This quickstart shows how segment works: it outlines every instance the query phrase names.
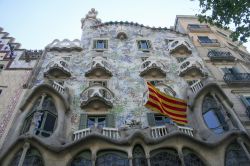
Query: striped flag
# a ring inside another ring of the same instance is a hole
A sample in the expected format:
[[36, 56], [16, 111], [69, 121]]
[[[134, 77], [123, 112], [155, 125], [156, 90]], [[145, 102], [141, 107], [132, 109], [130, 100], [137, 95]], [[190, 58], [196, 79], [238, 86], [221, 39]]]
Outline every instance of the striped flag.
[[187, 103], [186, 101], [181, 99], [175, 98], [166, 94], [162, 92], [151, 84], [152, 83], [147, 82], [149, 93], [148, 100], [145, 105], [148, 108], [154, 111], [159, 112], [164, 115], [170, 118], [175, 122], [183, 125], [187, 124], [187, 115], [186, 111], [187, 107]]

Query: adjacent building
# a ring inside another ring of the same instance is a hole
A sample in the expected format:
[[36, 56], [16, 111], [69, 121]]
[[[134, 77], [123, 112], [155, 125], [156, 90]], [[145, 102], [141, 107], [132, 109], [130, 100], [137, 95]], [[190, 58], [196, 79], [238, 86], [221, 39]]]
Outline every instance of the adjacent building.
[[[16, 165], [20, 166], [33, 165], [59, 166], [98, 165], [142, 166], [175, 165], [211, 165], [216, 166], [227, 165], [246, 165], [250, 162], [249, 119], [249, 54], [245, 49], [221, 34], [229, 33], [213, 27], [199, 23], [195, 17], [187, 16], [177, 16], [175, 25], [173, 29], [149, 27], [138, 23], [118, 21], [104, 22], [97, 18], [97, 12], [94, 8], [81, 20], [82, 39], [68, 40], [55, 40], [46, 46], [37, 63], [35, 64], [29, 79], [22, 88], [23, 94], [17, 107], [13, 122], [8, 132], [0, 153], [0, 164], [5, 165]], [[167, 95], [188, 101], [188, 125], [182, 126], [175, 123], [167, 117], [147, 109], [144, 105], [148, 97], [147, 82], [151, 83]], [[25, 58], [23, 64], [32, 63]], [[237, 71], [234, 67], [238, 68], [238, 73], [228, 73]], [[233, 49], [227, 42], [235, 46]]]

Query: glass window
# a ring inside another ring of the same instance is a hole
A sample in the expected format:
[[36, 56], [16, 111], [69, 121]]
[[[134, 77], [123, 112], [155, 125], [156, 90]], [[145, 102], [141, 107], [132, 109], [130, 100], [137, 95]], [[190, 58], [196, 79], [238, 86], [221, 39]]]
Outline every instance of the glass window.
[[145, 156], [144, 150], [143, 149], [140, 145], [136, 145], [133, 150], [133, 159], [132, 161], [134, 166], [147, 166], [148, 164], [147, 165], [147, 160]]
[[248, 166], [250, 162], [245, 153], [245, 152], [239, 144], [235, 142], [228, 146], [227, 151], [226, 149], [225, 162], [225, 166], [234, 166], [238, 165], [243, 166]]
[[249, 104], [250, 106], [250, 96], [245, 97], [246, 100]]
[[87, 120], [87, 126], [88, 128], [95, 127], [100, 127], [101, 128], [106, 127], [106, 117], [93, 117], [89, 116]]
[[125, 153], [114, 151], [108, 151], [106, 152], [102, 152], [97, 155], [96, 166], [129, 166], [129, 161], [127, 155]]
[[180, 63], [186, 60], [188, 58], [186, 57], [176, 57], [178, 63]]
[[94, 42], [94, 44], [93, 48], [96, 49], [107, 49], [108, 47], [108, 40], [94, 40], [93, 44]]
[[86, 151], [82, 152], [75, 157], [74, 158], [71, 163], [71, 166], [92, 166], [91, 157], [91, 153], [89, 151]]
[[229, 127], [228, 124], [225, 119], [223, 112], [224, 112], [223, 107], [219, 104], [217, 102], [211, 95], [206, 95], [203, 101], [202, 107], [203, 117], [206, 124], [208, 128], [212, 130], [214, 133], [219, 134], [225, 132], [223, 131], [228, 131]]
[[[33, 148], [32, 148], [28, 149], [28, 150], [24, 159], [23, 166], [43, 166], [43, 163], [42, 158], [39, 152]], [[22, 150], [20, 150], [14, 157], [10, 164], [10, 166], [16, 166], [18, 165], [22, 154]]]
[[[22, 133], [21, 131], [22, 134], [28, 132], [30, 128], [32, 120], [33, 121], [35, 122], [35, 127], [34, 132], [37, 136], [38, 135], [45, 137], [49, 137], [53, 132], [56, 125], [57, 115], [56, 108], [50, 96], [46, 96], [43, 101], [42, 101], [41, 98], [41, 97], [38, 99], [33, 107], [33, 109], [27, 115], [23, 124]], [[42, 103], [42, 107], [40, 109], [39, 107], [41, 101]]]
[[143, 50], [147, 50], [151, 48], [150, 43], [150, 41], [148, 40], [139, 40], [138, 43], [138, 48]]
[[181, 166], [181, 162], [177, 152], [176, 151], [171, 149], [166, 149], [168, 150], [161, 150], [151, 153], [150, 154], [151, 158], [150, 156], [150, 162], [151, 166]]
[[166, 123], [170, 124], [174, 124], [173, 123], [170, 118], [164, 116], [156, 115], [155, 116], [155, 125], [158, 126], [162, 126], [166, 124]]
[[195, 154], [190, 150], [188, 149], [183, 149], [184, 160], [185, 166], [205, 166], [205, 165], [201, 159]]

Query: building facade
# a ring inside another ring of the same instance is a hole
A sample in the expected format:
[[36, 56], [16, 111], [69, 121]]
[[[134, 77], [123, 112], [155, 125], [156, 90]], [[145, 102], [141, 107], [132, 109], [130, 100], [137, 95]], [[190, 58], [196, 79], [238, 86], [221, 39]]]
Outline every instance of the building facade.
[[[161, 165], [219, 165], [247, 165], [250, 161], [250, 147], [247, 109], [248, 95], [247, 87], [249, 79], [248, 73], [249, 67], [247, 59], [250, 55], [243, 49], [236, 47], [244, 53], [244, 59], [233, 50], [228, 50], [232, 53], [222, 53], [222, 60], [218, 55], [213, 62], [210, 55], [214, 53], [220, 45], [199, 45], [188, 28], [190, 24], [206, 27], [210, 32], [195, 32], [200, 41], [205, 40], [205, 44], [211, 44], [204, 35], [214, 35], [214, 30], [208, 26], [199, 24], [196, 19], [186, 20], [177, 15], [175, 29], [147, 27], [141, 24], [130, 22], [101, 22], [95, 9], [91, 9], [81, 21], [82, 36], [80, 40], [55, 40], [46, 46], [24, 87], [24, 94], [21, 98], [15, 118], [7, 135], [0, 154], [1, 165], [46, 165], [71, 166], [86, 165], [119, 165], [123, 166], [142, 165], [154, 166]], [[187, 114], [188, 118], [188, 125], [182, 126], [176, 124], [170, 119], [148, 109], [144, 105], [147, 100], [148, 94], [146, 82], [150, 82], [163, 92], [173, 97], [188, 100]], [[220, 63], [224, 64], [222, 71], [230, 70], [225, 65], [236, 63], [242, 67], [240, 71], [247, 75], [248, 80], [237, 80], [237, 85], [228, 84], [226, 77], [223, 82], [217, 67]], [[219, 43], [227, 41], [215, 36]], [[231, 59], [224, 60], [229, 54]], [[205, 55], [209, 51], [209, 56]]]

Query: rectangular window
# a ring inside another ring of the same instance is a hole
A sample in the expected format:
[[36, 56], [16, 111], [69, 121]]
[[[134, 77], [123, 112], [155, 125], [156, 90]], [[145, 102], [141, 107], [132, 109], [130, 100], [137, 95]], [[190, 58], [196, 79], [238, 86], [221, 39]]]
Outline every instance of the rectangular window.
[[99, 80], [101, 81], [97, 80], [92, 80], [94, 81], [89, 81], [89, 86], [98, 85], [105, 87], [107, 87], [107, 81], [105, 81]]
[[207, 36], [198, 36], [199, 41], [202, 43], [213, 43], [213, 41]]
[[153, 85], [156, 86], [164, 82], [162, 81], [164, 80], [150, 80], [152, 81], [148, 81]]
[[186, 57], [176, 57], [176, 58], [178, 62], [179, 63], [180, 63], [186, 60], [188, 58]]
[[108, 40], [94, 40], [93, 43], [93, 49], [100, 49], [100, 50], [104, 49], [108, 49]]
[[96, 127], [102, 127], [100, 128], [106, 127], [106, 117], [104, 116], [99, 116], [101, 117], [97, 116], [88, 116], [87, 123], [87, 128]]
[[151, 47], [150, 41], [148, 40], [139, 40], [138, 42], [137, 40], [138, 49], [143, 50], [149, 50]]
[[239, 71], [236, 67], [226, 68], [228, 67], [224, 68], [221, 68], [224, 73], [226, 74], [230, 73], [228, 74], [234, 74], [241, 73]]
[[173, 123], [170, 118], [166, 117], [167, 116], [155, 115], [155, 126], [162, 126], [166, 124], [166, 123], [169, 124], [173, 124]]

